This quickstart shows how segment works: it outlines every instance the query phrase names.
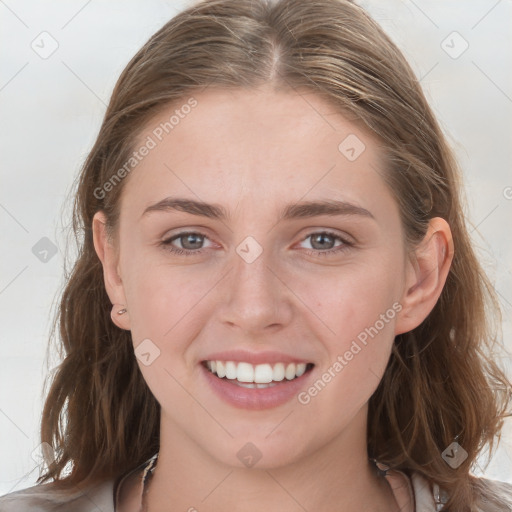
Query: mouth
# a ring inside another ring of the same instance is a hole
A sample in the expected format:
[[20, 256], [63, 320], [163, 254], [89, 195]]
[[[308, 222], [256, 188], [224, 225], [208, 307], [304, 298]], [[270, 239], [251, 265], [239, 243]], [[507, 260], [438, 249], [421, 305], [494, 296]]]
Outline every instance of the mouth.
[[225, 361], [217, 360], [205, 360], [200, 363], [213, 375], [218, 378], [240, 387], [251, 389], [263, 389], [286, 384], [301, 378], [305, 374], [310, 372], [315, 365], [312, 363], [284, 363], [284, 362], [256, 364], [256, 365], [246, 362]]

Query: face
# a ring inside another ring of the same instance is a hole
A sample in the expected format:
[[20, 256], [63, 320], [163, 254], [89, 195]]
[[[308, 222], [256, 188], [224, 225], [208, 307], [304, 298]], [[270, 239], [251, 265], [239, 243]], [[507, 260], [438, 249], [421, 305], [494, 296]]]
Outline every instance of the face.
[[[407, 266], [403, 232], [396, 203], [383, 180], [378, 141], [314, 94], [299, 95], [294, 92], [276, 92], [269, 90], [209, 90], [195, 96], [195, 107], [179, 109], [187, 100], [164, 111], [150, 123], [140, 138], [140, 146], [151, 139], [155, 143], [126, 179], [122, 195], [119, 224], [107, 287], [112, 301], [126, 306], [129, 312], [117, 320], [122, 327], [130, 330], [142, 375], [162, 408], [162, 426], [185, 435], [189, 441], [217, 460], [236, 467], [244, 464], [239, 450], [250, 441], [263, 456], [259, 467], [273, 467], [293, 462], [322, 449], [355, 426], [384, 373], [396, 332], [400, 332], [401, 302], [406, 286]], [[161, 128], [178, 108], [179, 120], [167, 133]], [[229, 379], [210, 372], [211, 360], [220, 375], [227, 370]]]

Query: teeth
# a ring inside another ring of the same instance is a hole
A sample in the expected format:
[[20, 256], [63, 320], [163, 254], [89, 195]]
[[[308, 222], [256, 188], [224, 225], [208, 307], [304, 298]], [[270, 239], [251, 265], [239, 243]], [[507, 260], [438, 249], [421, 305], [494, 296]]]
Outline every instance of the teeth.
[[240, 362], [236, 367], [236, 372], [234, 378], [241, 382], [246, 382], [248, 383], [255, 382], [254, 377], [254, 369], [253, 365], [244, 362]]
[[291, 363], [286, 367], [285, 376], [287, 380], [291, 380], [295, 377], [295, 373], [296, 367], [293, 363]]
[[225, 375], [227, 379], [236, 379], [237, 377], [237, 367], [234, 362], [228, 361], [225, 365]]
[[224, 363], [220, 361], [216, 361], [216, 372], [219, 378], [221, 378], [225, 377], [226, 373]]
[[[267, 384], [279, 382], [285, 379], [290, 380], [301, 376], [305, 373], [307, 366], [305, 363], [296, 364], [292, 363], [287, 364], [283, 363], [277, 363], [273, 365], [267, 364], [261, 364], [255, 365], [245, 362], [238, 363], [231, 361], [225, 361], [207, 361], [206, 365], [209, 370], [220, 378], [226, 378], [232, 380], [236, 380], [240, 383], [245, 383], [244, 387], [261, 387], [259, 386], [250, 384]], [[260, 386], [264, 388], [269, 386]]]
[[306, 364], [298, 364], [296, 370], [296, 376], [299, 377], [305, 373], [306, 369]]
[[277, 384], [274, 382], [266, 384], [252, 383], [244, 383], [237, 381], [237, 385], [241, 387], [249, 388], [254, 389], [254, 388], [261, 389], [275, 386]]
[[274, 365], [273, 370], [273, 379], [271, 380], [278, 381], [282, 381], [285, 377], [285, 367], [283, 363], [278, 363]]
[[273, 370], [271, 364], [262, 364], [255, 366], [254, 373], [254, 383], [268, 383], [272, 382], [273, 378]]

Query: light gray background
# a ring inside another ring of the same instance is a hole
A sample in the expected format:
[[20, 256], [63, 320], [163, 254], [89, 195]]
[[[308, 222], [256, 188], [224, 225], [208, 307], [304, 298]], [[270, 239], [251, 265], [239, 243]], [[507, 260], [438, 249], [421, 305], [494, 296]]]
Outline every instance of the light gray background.
[[[32, 453], [39, 443], [38, 428], [43, 399], [43, 382], [46, 375], [45, 354], [54, 302], [63, 280], [64, 230], [69, 221], [69, 203], [65, 203], [66, 195], [96, 135], [114, 83], [124, 66], [149, 37], [186, 4], [182, 2], [165, 0], [109, 2], [79, 0], [47, 2], [0, 0], [0, 100], [1, 116], [0, 135], [1, 161], [0, 218], [2, 237], [0, 288], [1, 327], [0, 388], [0, 495], [34, 484], [39, 472]], [[512, 248], [510, 223], [512, 210], [511, 139], [512, 109], [511, 36], [512, 1], [376, 0], [361, 2], [397, 42], [413, 66], [438, 117], [456, 151], [465, 174], [468, 197], [468, 216], [476, 228], [471, 234], [498, 293], [503, 307], [503, 335], [511, 349], [512, 280], [511, 275]], [[512, 420], [508, 419], [502, 443], [488, 467], [475, 473], [512, 482]], [[31, 250], [44, 237], [49, 238], [59, 251], [43, 263]], [[42, 52], [51, 48], [52, 38], [59, 44], [55, 52], [44, 60], [30, 45]], [[470, 46], [455, 59], [466, 44]], [[511, 368], [510, 356], [504, 362]]]

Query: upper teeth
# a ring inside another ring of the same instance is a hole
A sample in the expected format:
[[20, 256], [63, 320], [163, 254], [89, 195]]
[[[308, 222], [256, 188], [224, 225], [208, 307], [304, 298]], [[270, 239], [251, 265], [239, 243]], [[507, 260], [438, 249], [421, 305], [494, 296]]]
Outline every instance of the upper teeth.
[[206, 365], [212, 373], [216, 373], [219, 378], [235, 379], [241, 382], [252, 383], [269, 383], [273, 381], [281, 381], [285, 378], [291, 380], [304, 374], [306, 367], [305, 363], [296, 364], [294, 363], [277, 363], [273, 365], [267, 364], [263, 364], [253, 365], [247, 362], [219, 361], [206, 361]]

